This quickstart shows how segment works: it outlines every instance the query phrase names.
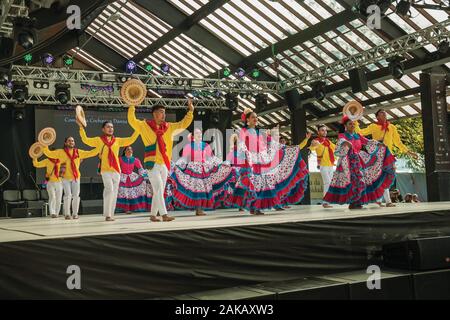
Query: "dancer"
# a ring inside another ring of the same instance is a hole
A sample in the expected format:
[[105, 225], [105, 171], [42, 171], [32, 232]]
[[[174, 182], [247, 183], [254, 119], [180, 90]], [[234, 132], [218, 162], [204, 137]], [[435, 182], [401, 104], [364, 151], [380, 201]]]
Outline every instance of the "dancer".
[[[404, 153], [409, 155], [414, 158], [417, 158], [417, 154], [409, 150], [403, 143], [397, 129], [395, 125], [387, 121], [387, 115], [385, 109], [379, 109], [375, 114], [377, 121], [378, 122], [370, 124], [367, 128], [361, 129], [359, 128], [359, 124], [356, 125], [356, 132], [363, 136], [371, 135], [373, 140], [381, 142], [388, 147], [389, 151], [394, 155], [394, 146], [399, 149], [400, 153]], [[391, 201], [389, 189], [386, 189], [383, 194], [384, 199], [387, 207], [395, 207], [395, 204]]]
[[164, 192], [170, 167], [170, 163], [172, 155], [173, 137], [178, 131], [185, 129], [190, 125], [193, 119], [193, 115], [194, 107], [191, 99], [188, 99], [188, 111], [185, 117], [179, 122], [171, 123], [165, 121], [165, 107], [161, 105], [155, 105], [152, 110], [153, 120], [137, 120], [135, 113], [135, 106], [130, 106], [128, 112], [128, 122], [140, 135], [145, 147], [144, 167], [148, 170], [148, 174], [153, 190], [153, 195], [150, 220], [153, 222], [159, 222], [158, 213], [162, 216], [162, 221], [171, 221], [175, 219], [168, 215], [166, 205], [164, 199]]
[[74, 219], [78, 219], [79, 206], [80, 200], [79, 193], [80, 195], [80, 180], [81, 174], [79, 169], [80, 167], [81, 160], [96, 156], [99, 152], [98, 147], [88, 151], [75, 148], [75, 141], [73, 137], [67, 137], [64, 142], [64, 149], [49, 150], [47, 145], [43, 150], [44, 154], [49, 158], [56, 159], [61, 163], [65, 163], [65, 169], [63, 175], [62, 183], [64, 192], [64, 198], [63, 211], [66, 220]]
[[181, 158], [175, 164], [172, 177], [176, 185], [173, 191], [173, 195], [176, 208], [195, 210], [197, 216], [201, 216], [206, 215], [204, 210], [213, 210], [217, 204], [223, 202], [224, 188], [233, 176], [232, 168], [230, 164], [224, 163], [217, 157], [215, 157], [211, 148], [208, 144], [202, 141], [202, 131], [196, 128], [193, 135], [189, 135], [190, 142], [184, 146]]
[[[390, 187], [393, 182], [395, 177], [394, 158], [386, 146], [374, 140], [369, 140], [355, 132], [355, 123], [345, 115], [341, 121], [345, 128], [345, 133], [339, 134], [335, 154], [339, 159], [338, 163], [329, 188], [324, 198], [324, 200], [330, 203], [343, 204], [349, 204], [349, 209], [361, 209], [363, 205], [372, 202], [376, 202], [383, 194], [384, 190]], [[367, 151], [362, 150], [363, 145]]]
[[104, 185], [103, 198], [103, 214], [105, 217], [105, 221], [114, 221], [114, 214], [116, 206], [119, 186], [121, 169], [120, 169], [118, 156], [120, 147], [128, 146], [134, 143], [138, 137], [138, 133], [134, 132], [132, 136], [125, 138], [119, 138], [114, 136], [114, 124], [110, 121], [105, 121], [102, 125], [102, 129], [103, 135], [98, 137], [91, 138], [87, 137], [84, 127], [79, 122], [80, 130], [80, 135], [83, 142], [87, 145], [95, 147], [99, 150], [100, 166], [100, 171]]
[[237, 156], [240, 165], [239, 176], [233, 195], [230, 200], [232, 206], [249, 209], [251, 214], [261, 215], [263, 209], [280, 208], [284, 205], [298, 203], [303, 197], [307, 183], [308, 173], [307, 167], [300, 154], [300, 150], [298, 146], [291, 147], [283, 146], [266, 135], [258, 127], [258, 115], [250, 109], [245, 109], [241, 118], [245, 124], [240, 133]]
[[[320, 172], [323, 182], [323, 197], [327, 192], [329, 187], [333, 176], [335, 159], [334, 154], [336, 145], [330, 141], [327, 137], [327, 128], [324, 124], [320, 124], [317, 128], [318, 137], [313, 140], [309, 149], [317, 154], [317, 161]], [[322, 204], [323, 208], [331, 208], [333, 207], [324, 200]]]
[[61, 207], [63, 191], [62, 181], [60, 175], [60, 170], [61, 164], [59, 159], [47, 158], [40, 161], [39, 162], [37, 158], [33, 158], [33, 166], [37, 168], [46, 168], [46, 173], [45, 177], [46, 181], [48, 196], [49, 197], [48, 202], [49, 211], [52, 218], [58, 218]]
[[[121, 171], [120, 181], [117, 199], [117, 207], [116, 211], [128, 213], [135, 212], [145, 212], [147, 209], [146, 184], [147, 186], [146, 180], [148, 180], [147, 172], [144, 170], [140, 160], [133, 156], [133, 149], [131, 146], [127, 146], [123, 151], [122, 156], [119, 158]], [[134, 172], [134, 169], [137, 169], [138, 173]]]

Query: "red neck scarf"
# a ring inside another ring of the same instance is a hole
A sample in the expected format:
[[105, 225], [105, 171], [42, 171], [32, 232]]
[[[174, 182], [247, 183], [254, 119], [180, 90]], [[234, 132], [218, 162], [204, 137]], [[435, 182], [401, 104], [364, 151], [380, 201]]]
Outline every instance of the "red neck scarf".
[[151, 120], [147, 120], [146, 122], [151, 129], [156, 135], [158, 147], [161, 154], [163, 158], [165, 164], [168, 170], [170, 171], [170, 161], [167, 155], [166, 145], [164, 141], [163, 136], [167, 130], [168, 130], [169, 126], [167, 122], [163, 122], [159, 125], [159, 129], [154, 119]]
[[[333, 164], [335, 160], [333, 150], [332, 152], [331, 144], [328, 138], [322, 137], [318, 137], [316, 140], [320, 142], [324, 147], [327, 147], [329, 155], [330, 160], [332, 164]], [[320, 165], [320, 160], [319, 163]]]
[[111, 136], [111, 140], [109, 141], [108, 142], [108, 137], [105, 135], [104, 135], [100, 137], [103, 142], [108, 148], [109, 149], [108, 153], [108, 157], [109, 165], [113, 168], [119, 173], [121, 172], [119, 166], [119, 165], [112, 149], [112, 147], [114, 144], [116, 140], [114, 136]]
[[70, 149], [68, 148], [64, 148], [64, 150], [66, 154], [70, 160], [71, 168], [73, 173], [74, 179], [74, 180], [78, 180], [79, 177], [77, 168], [75, 163], [75, 159], [79, 158], [78, 148], [73, 148], [73, 153], [74, 154], [70, 155]]
[[388, 127], [390, 124], [390, 122], [389, 121], [381, 122], [377, 121], [376, 124], [380, 126], [382, 130], [387, 132], [388, 131], [389, 131]]
[[57, 179], [58, 177], [59, 179], [59, 166], [60, 160], [58, 159], [53, 159], [49, 158], [49, 159], [54, 165], [53, 173]]

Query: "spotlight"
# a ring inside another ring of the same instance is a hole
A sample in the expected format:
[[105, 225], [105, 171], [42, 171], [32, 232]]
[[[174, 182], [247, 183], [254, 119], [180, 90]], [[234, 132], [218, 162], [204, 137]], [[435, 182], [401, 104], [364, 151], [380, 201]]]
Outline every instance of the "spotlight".
[[226, 107], [232, 111], [236, 111], [238, 108], [238, 106], [239, 102], [237, 93], [227, 93], [226, 96]]
[[74, 60], [72, 56], [66, 54], [66, 55], [63, 56], [63, 62], [66, 67], [70, 67], [73, 66], [74, 62]]
[[449, 48], [449, 42], [446, 40], [443, 41], [438, 44], [438, 52], [442, 54], [446, 54], [448, 52]]
[[151, 72], [152, 72], [154, 67], [153, 66], [152, 64], [146, 64], [145, 66], [145, 70], [150, 73]]
[[26, 54], [24, 57], [23, 57], [26, 64], [28, 64], [32, 61], [33, 57], [31, 53]]
[[118, 80], [122, 83], [126, 82], [128, 79], [125, 75], [120, 75], [122, 76], [118, 76]]
[[160, 65], [160, 69], [163, 74], [168, 74], [170, 72], [170, 68], [169, 64], [165, 63], [163, 63]]
[[226, 67], [227, 68], [224, 68], [223, 72], [222, 70], [223, 77], [227, 78], [228, 77], [231, 75], [231, 71], [230, 68]]
[[242, 68], [238, 68], [235, 72], [235, 76], [238, 78], [243, 78], [245, 75], [245, 70]]
[[27, 82], [25, 81], [16, 81], [13, 83], [12, 90], [12, 96], [17, 102], [22, 103], [28, 98], [28, 91]]
[[2, 109], [6, 109], [7, 107], [7, 105], [3, 103], [0, 105], [1, 110]]
[[254, 79], [258, 79], [260, 76], [260, 70], [258, 69], [253, 69], [251, 73], [251, 77]]
[[133, 60], [129, 60], [126, 64], [126, 72], [129, 73], [134, 73], [137, 69], [137, 65]]
[[401, 0], [397, 3], [396, 8], [396, 13], [401, 16], [407, 16], [410, 12], [411, 3], [410, 0]]
[[261, 93], [260, 93], [256, 95], [255, 102], [255, 106], [257, 110], [263, 110], [266, 108], [267, 108], [268, 103], [268, 98], [267, 94]]
[[395, 79], [400, 79], [404, 74], [404, 67], [402, 61], [403, 59], [404, 58], [399, 56], [395, 56], [393, 57], [385, 60], [390, 63], [388, 65], [388, 66], [392, 75]]
[[70, 100], [71, 99], [70, 92], [70, 85], [68, 84], [56, 84], [55, 87], [55, 98], [62, 104], [67, 104]]
[[245, 99], [249, 100], [253, 98], [253, 94], [249, 92], [242, 92], [244, 93], [240, 93], [240, 97], [243, 99]]
[[47, 53], [42, 56], [42, 61], [43, 65], [47, 66], [51, 66], [54, 62], [55, 60], [52, 54], [48, 53]]
[[21, 121], [25, 118], [25, 114], [24, 110], [16, 110], [16, 108], [13, 112], [13, 118], [17, 121]]
[[325, 91], [325, 87], [326, 83], [323, 81], [318, 81], [312, 84], [312, 91], [314, 95], [315, 98], [320, 101], [324, 99], [326, 95]]
[[26, 17], [16, 17], [13, 22], [14, 28], [14, 38], [20, 46], [26, 50], [31, 49], [37, 41], [37, 35], [36, 30], [34, 27], [34, 21]]

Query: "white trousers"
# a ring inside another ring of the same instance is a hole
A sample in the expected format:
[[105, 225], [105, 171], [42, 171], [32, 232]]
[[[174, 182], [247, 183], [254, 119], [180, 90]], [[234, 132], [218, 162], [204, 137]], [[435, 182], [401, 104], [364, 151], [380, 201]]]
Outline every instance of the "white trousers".
[[65, 216], [71, 216], [71, 207], [73, 216], [78, 216], [79, 207], [80, 199], [79, 195], [80, 193], [80, 180], [71, 180], [63, 179], [64, 199], [64, 203], [63, 208]]
[[389, 189], [385, 189], [383, 195], [384, 199], [386, 203], [391, 203], [390, 191]]
[[59, 215], [59, 214], [61, 207], [63, 191], [63, 187], [62, 182], [48, 182], [47, 185], [47, 190], [49, 198], [48, 202], [49, 210], [50, 215]]
[[116, 172], [105, 172], [101, 174], [104, 186], [103, 197], [103, 215], [106, 217], [113, 217], [115, 211], [116, 205], [119, 186], [120, 180], [120, 174]]
[[[332, 166], [320, 166], [320, 171], [323, 182], [323, 195], [325, 196], [330, 186], [332, 179], [334, 171], [334, 167]], [[326, 203], [325, 201], [322, 202]]]
[[153, 216], [156, 216], [158, 212], [162, 215], [167, 215], [167, 210], [164, 197], [164, 192], [166, 185], [168, 174], [168, 168], [164, 165], [155, 164], [152, 170], [148, 170], [148, 176], [153, 190], [153, 194], [151, 210], [150, 214]]

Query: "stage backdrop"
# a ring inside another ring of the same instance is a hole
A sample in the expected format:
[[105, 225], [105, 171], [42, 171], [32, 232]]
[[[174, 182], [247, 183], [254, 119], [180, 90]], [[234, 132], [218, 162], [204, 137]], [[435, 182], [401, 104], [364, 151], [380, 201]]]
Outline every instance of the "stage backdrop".
[[[71, 136], [75, 137], [76, 145], [79, 149], [88, 150], [92, 148], [82, 143], [79, 133], [79, 128], [75, 121], [75, 110], [56, 110], [55, 108], [41, 107], [37, 107], [35, 111], [35, 128], [37, 137], [40, 130], [46, 127], [53, 127], [57, 133], [57, 140], [50, 148], [58, 149], [63, 147], [65, 137]], [[127, 137], [132, 135], [133, 129], [128, 125], [126, 109], [122, 112], [109, 112], [90, 109], [85, 111], [88, 126], [86, 129], [88, 137], [98, 136], [102, 134], [101, 127], [103, 122], [108, 120], [113, 122], [115, 129], [115, 135], [119, 137]], [[81, 170], [82, 176], [81, 183], [99, 182], [101, 179], [97, 173], [98, 157], [94, 157], [83, 161], [81, 165]], [[143, 160], [144, 147], [140, 136], [133, 146], [135, 156]], [[45, 178], [45, 172], [41, 169], [36, 170], [37, 183], [39, 184], [43, 182]], [[151, 113], [137, 113], [137, 119], [151, 118]], [[167, 113], [166, 121], [176, 121], [176, 114]]]

